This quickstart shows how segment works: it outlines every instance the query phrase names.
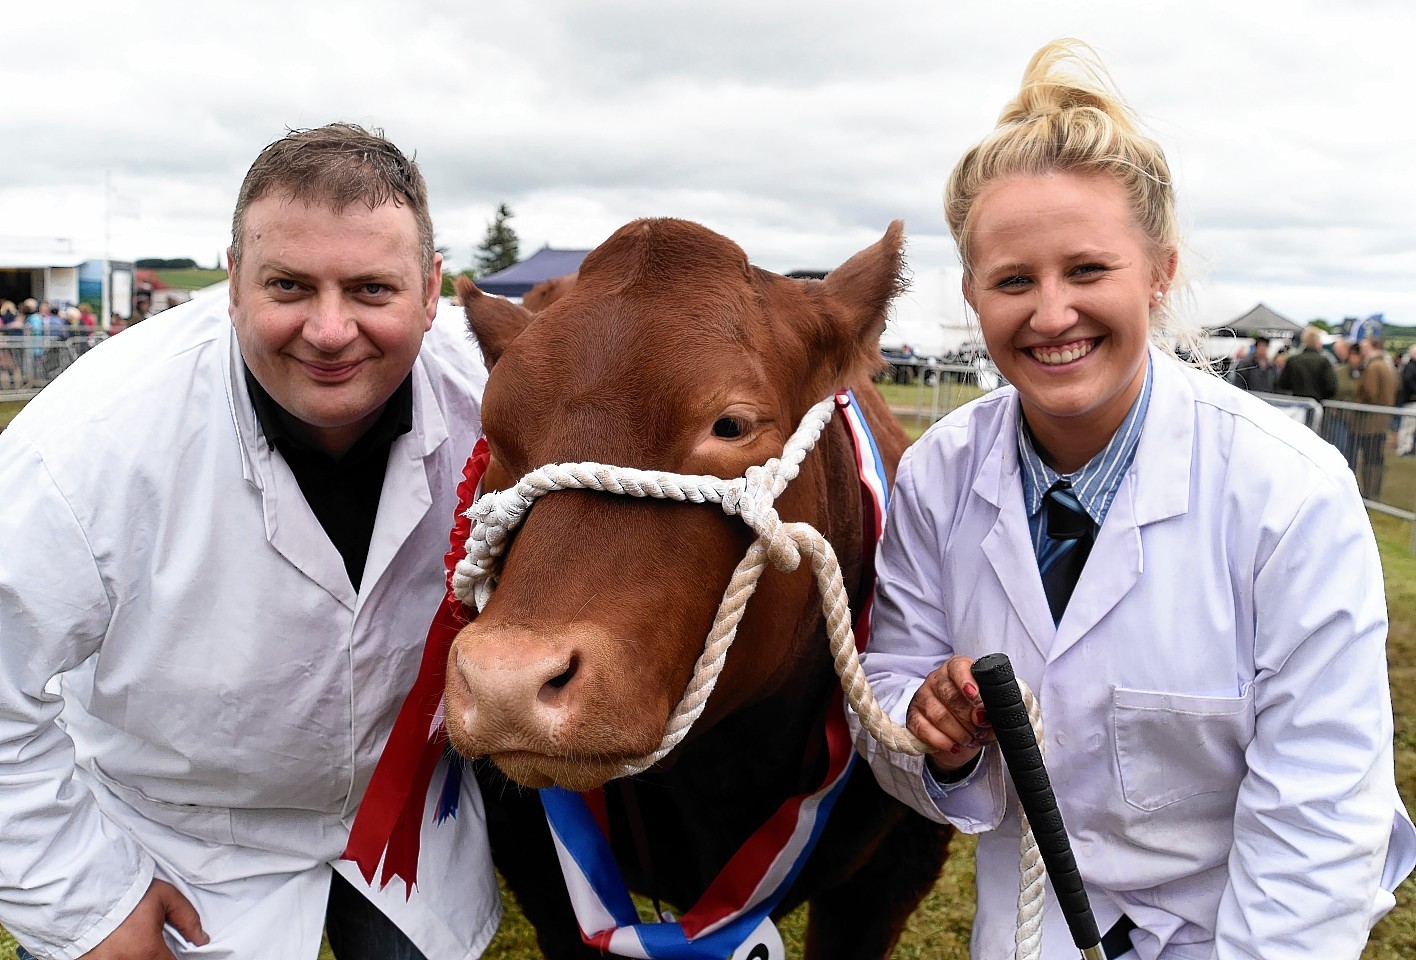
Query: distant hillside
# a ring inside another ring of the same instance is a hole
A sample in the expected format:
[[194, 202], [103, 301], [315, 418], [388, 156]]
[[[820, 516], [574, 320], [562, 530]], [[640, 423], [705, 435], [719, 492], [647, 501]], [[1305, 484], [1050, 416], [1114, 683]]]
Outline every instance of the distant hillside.
[[181, 289], [198, 289], [227, 279], [227, 270], [194, 268], [194, 269], [160, 270], [154, 271], [158, 281], [169, 287]]

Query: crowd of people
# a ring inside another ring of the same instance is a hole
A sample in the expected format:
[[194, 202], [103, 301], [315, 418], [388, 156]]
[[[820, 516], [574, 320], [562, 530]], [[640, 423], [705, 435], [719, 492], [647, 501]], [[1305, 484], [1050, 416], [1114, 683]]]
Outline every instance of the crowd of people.
[[[229, 294], [181, 305], [102, 348], [28, 404], [0, 442], [0, 755], [0, 919], [31, 958], [278, 957], [315, 960], [324, 929], [338, 960], [476, 957], [495, 933], [501, 912], [475, 777], [462, 777], [457, 815], [440, 824], [415, 887], [378, 888], [340, 856], [395, 716], [417, 673], [427, 624], [446, 594], [442, 560], [466, 460], [481, 436], [483, 370], [455, 315], [439, 319], [440, 272], [425, 184], [415, 162], [376, 131], [337, 124], [289, 133], [262, 150], [240, 186], [232, 222]], [[1058, 806], [1078, 848], [1077, 867], [1111, 960], [1356, 958], [1416, 860], [1416, 836], [1395, 785], [1382, 566], [1353, 473], [1333, 447], [1277, 410], [1170, 353], [1181, 244], [1170, 165], [1084, 45], [1062, 40], [1038, 51], [994, 130], [963, 155], [947, 181], [945, 215], [965, 270], [964, 293], [1007, 385], [945, 416], [903, 456], [890, 494], [864, 666], [883, 708], [929, 745], [927, 758], [891, 753], [863, 733], [855, 743], [883, 787], [923, 815], [978, 835], [973, 960], [1014, 955], [1021, 819], [972, 670], [973, 658], [1002, 650], [1039, 699]], [[1400, 379], [1371, 337], [1331, 373], [1358, 397], [1393, 402]], [[1076, 957], [1066, 925], [1051, 904], [1043, 912], [1042, 960]], [[1287, 361], [1289, 389], [1327, 390], [1327, 376], [1301, 350]], [[23, 324], [53, 317], [26, 303]]]
[[62, 337], [97, 332], [99, 325], [94, 310], [88, 303], [67, 306], [53, 305], [48, 302], [27, 298], [17, 305], [11, 300], [0, 301], [0, 334]]
[[[19, 305], [10, 300], [0, 301], [0, 390], [33, 390], [45, 385], [61, 372], [74, 357], [89, 345], [90, 339], [116, 333], [127, 325], [115, 313], [107, 330], [102, 329], [92, 307], [87, 303], [63, 306], [26, 297]], [[85, 338], [72, 349], [75, 338]]]
[[1328, 405], [1323, 411], [1321, 429], [1322, 436], [1337, 447], [1356, 476], [1363, 496], [1373, 500], [1381, 496], [1388, 448], [1400, 456], [1416, 456], [1416, 344], [1404, 351], [1388, 351], [1382, 334], [1361, 327], [1357, 340], [1339, 336], [1324, 346], [1324, 331], [1314, 325], [1304, 329], [1295, 345], [1284, 345], [1270, 356], [1271, 340], [1256, 336], [1251, 347], [1236, 354], [1227, 377], [1234, 386], [1257, 393], [1303, 397], [1322, 403], [1330, 400], [1371, 406], [1408, 408], [1410, 412], [1397, 415]]

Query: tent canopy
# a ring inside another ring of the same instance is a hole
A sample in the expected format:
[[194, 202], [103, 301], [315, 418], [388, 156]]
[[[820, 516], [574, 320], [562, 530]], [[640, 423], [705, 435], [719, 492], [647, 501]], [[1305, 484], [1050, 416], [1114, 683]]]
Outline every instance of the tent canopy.
[[538, 283], [576, 272], [590, 250], [557, 250], [546, 246], [529, 257], [503, 270], [474, 280], [478, 288], [486, 293], [508, 297], [521, 297]]
[[1262, 336], [1281, 339], [1293, 337], [1303, 329], [1301, 325], [1277, 313], [1263, 303], [1259, 304], [1239, 317], [1227, 322], [1207, 325], [1207, 329], [1215, 331], [1229, 331], [1238, 336]]

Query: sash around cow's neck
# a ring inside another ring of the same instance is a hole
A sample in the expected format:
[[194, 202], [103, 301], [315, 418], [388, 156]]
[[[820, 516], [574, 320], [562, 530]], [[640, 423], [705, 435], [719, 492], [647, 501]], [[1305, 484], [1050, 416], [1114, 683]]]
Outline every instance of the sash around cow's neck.
[[[602, 830], [581, 796], [551, 787], [541, 795], [585, 942], [631, 957], [724, 957], [776, 907], [805, 862], [849, 774], [853, 758], [841, 694], [834, 690], [823, 730], [829, 759], [820, 784], [811, 792], [790, 797], [748, 840], [693, 907], [677, 922], [640, 924]], [[423, 810], [434, 771], [447, 745], [440, 704], [450, 642], [476, 612], [464, 607], [452, 588], [453, 571], [464, 555], [470, 527], [469, 510], [490, 457], [485, 439], [478, 441], [458, 489], [459, 508], [446, 561], [449, 590], [431, 625], [418, 678], [398, 717], [357, 816], [344, 857], [356, 861], [370, 883], [377, 871], [384, 886], [396, 875], [404, 880], [410, 897], [416, 878]], [[853, 621], [857, 651], [865, 646], [875, 543], [882, 529], [888, 486], [881, 457], [855, 397], [844, 391], [833, 398], [834, 412], [843, 419], [853, 448], [862, 496], [862, 603]], [[436, 822], [456, 813], [462, 766], [450, 763], [438, 800]]]

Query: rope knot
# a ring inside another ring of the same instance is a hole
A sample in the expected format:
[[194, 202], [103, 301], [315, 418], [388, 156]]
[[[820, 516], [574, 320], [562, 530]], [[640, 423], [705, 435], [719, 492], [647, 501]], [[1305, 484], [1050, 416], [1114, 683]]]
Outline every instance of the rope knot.
[[726, 514], [739, 516], [766, 547], [768, 559], [775, 567], [786, 572], [794, 571], [800, 565], [801, 551], [775, 509], [774, 503], [778, 490], [778, 477], [772, 467], [775, 461], [770, 460], [768, 464], [749, 467], [743, 477], [730, 481], [726, 486], [721, 505]]

